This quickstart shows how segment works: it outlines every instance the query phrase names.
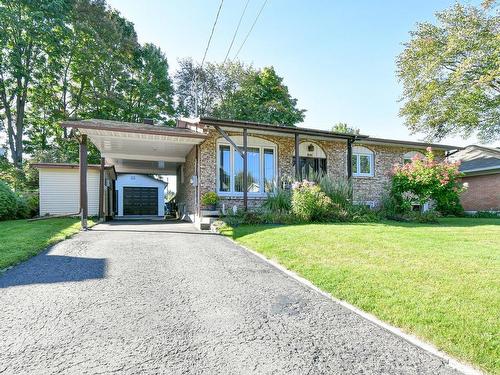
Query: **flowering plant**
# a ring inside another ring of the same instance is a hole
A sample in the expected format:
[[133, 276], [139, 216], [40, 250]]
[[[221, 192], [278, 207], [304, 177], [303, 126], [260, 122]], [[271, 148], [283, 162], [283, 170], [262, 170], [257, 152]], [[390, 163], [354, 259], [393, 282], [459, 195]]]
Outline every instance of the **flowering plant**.
[[444, 214], [458, 214], [463, 210], [459, 201], [459, 195], [463, 189], [460, 183], [460, 178], [462, 174], [459, 170], [459, 163], [455, 163], [444, 161], [440, 162], [436, 161], [432, 149], [428, 147], [424, 158], [414, 157], [411, 162], [403, 165], [394, 165], [392, 172], [391, 194], [398, 202], [402, 210], [407, 209], [409, 201], [422, 205], [432, 199], [436, 204], [436, 209]]
[[319, 185], [311, 181], [305, 180], [301, 181], [297, 181], [292, 184], [292, 211], [299, 219], [307, 221], [321, 221], [328, 220], [332, 213], [333, 204], [331, 200], [321, 189]]

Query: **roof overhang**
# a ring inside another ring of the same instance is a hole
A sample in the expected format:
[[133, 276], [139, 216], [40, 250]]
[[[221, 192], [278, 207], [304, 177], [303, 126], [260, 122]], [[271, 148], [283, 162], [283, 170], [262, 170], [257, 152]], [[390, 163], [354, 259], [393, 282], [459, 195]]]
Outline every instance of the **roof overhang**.
[[318, 139], [343, 140], [349, 140], [353, 141], [359, 139], [364, 139], [369, 137], [365, 135], [355, 134], [347, 134], [309, 128], [281, 125], [245, 121], [229, 120], [225, 120], [209, 117], [202, 117], [198, 119], [181, 119], [181, 121], [193, 124], [197, 124], [202, 127], [213, 126], [213, 127], [218, 126], [228, 130], [239, 130], [248, 129], [260, 133], [264, 133], [272, 135], [285, 136], [291, 137], [296, 135], [310, 137]]
[[78, 134], [85, 134], [100, 152], [101, 156], [105, 158], [107, 163], [114, 165], [119, 173], [170, 174], [175, 174], [178, 166], [185, 162], [187, 155], [195, 145], [199, 144], [205, 140], [207, 136], [201, 127], [182, 128], [103, 120], [85, 120], [81, 121], [64, 121], [61, 126], [78, 130]]
[[424, 149], [428, 147], [438, 150], [443, 150], [448, 151], [455, 150], [459, 150], [462, 148], [456, 146], [439, 144], [433, 143], [420, 142], [399, 140], [379, 138], [368, 137], [359, 141], [364, 144], [383, 145], [404, 147], [411, 148], [415, 148]]

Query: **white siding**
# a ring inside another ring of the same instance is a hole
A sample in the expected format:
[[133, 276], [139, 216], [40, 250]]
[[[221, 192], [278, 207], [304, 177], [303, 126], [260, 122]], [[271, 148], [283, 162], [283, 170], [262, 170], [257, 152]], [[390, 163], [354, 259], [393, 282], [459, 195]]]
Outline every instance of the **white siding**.
[[[40, 216], [48, 214], [54, 215], [78, 213], [80, 208], [79, 201], [79, 169], [39, 168]], [[89, 216], [97, 216], [99, 204], [99, 170], [89, 169], [87, 177], [88, 201], [88, 212]]]

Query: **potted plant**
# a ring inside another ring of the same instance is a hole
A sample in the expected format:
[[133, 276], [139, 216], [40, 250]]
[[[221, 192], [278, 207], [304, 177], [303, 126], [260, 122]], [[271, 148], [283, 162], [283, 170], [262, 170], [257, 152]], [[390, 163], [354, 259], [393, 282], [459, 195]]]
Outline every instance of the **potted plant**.
[[207, 192], [203, 194], [201, 198], [201, 202], [205, 209], [207, 210], [214, 211], [216, 208], [217, 203], [219, 202], [219, 198], [217, 194], [215, 192], [211, 191], [212, 192]]

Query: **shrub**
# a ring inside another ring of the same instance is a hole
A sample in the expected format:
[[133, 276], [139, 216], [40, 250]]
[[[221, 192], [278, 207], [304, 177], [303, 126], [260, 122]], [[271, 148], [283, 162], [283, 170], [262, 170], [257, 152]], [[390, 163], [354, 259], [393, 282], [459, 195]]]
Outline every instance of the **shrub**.
[[30, 218], [30, 210], [28, 206], [27, 199], [23, 196], [20, 195], [16, 197], [16, 206], [17, 204], [15, 218], [18, 219], [25, 219]]
[[274, 192], [268, 194], [263, 206], [265, 208], [272, 212], [286, 213], [290, 212], [291, 208], [291, 192], [282, 188], [276, 188]]
[[207, 192], [202, 195], [201, 200], [202, 205], [208, 206], [215, 205], [219, 202], [219, 198], [217, 194], [214, 192]]
[[318, 179], [318, 184], [323, 192], [330, 198], [333, 203], [345, 208], [351, 206], [352, 189], [352, 185], [350, 181], [346, 179], [334, 179], [327, 175], [321, 175]]
[[29, 211], [29, 217], [34, 217], [38, 215], [39, 213], [39, 196], [38, 192], [30, 192], [30, 193], [26, 195], [26, 201]]
[[474, 213], [468, 213], [464, 214], [469, 217], [478, 218], [499, 218], [500, 216], [500, 212], [490, 211], [478, 211]]
[[329, 220], [332, 216], [333, 205], [331, 200], [321, 189], [317, 184], [305, 180], [302, 182], [297, 182], [292, 185], [292, 211], [299, 219], [307, 221], [324, 221]]
[[458, 169], [459, 163], [439, 162], [435, 161], [431, 148], [429, 147], [424, 159], [415, 157], [412, 162], [401, 166], [397, 165], [394, 167], [391, 188], [391, 194], [395, 201], [397, 213], [408, 213], [411, 209], [412, 203], [417, 203], [422, 205], [431, 200], [435, 202], [437, 210], [441, 213], [446, 215], [450, 214], [455, 215], [460, 214], [464, 211], [459, 202], [459, 195], [462, 190], [459, 180], [462, 175]]
[[0, 220], [7, 220], [16, 218], [17, 210], [17, 199], [16, 195], [4, 181], [0, 181]]

